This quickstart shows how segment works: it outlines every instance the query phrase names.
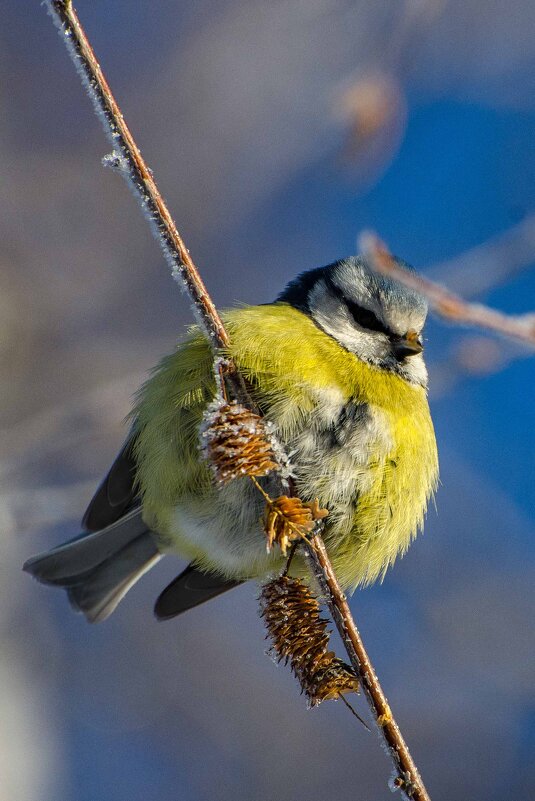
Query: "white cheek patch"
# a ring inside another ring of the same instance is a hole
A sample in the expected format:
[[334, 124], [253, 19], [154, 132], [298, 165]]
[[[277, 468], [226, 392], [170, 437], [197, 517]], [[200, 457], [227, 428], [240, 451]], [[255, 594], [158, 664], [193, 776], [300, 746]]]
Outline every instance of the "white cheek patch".
[[412, 383], [419, 384], [420, 386], [427, 387], [428, 379], [427, 369], [422, 354], [417, 354], [406, 359], [404, 363], [398, 366], [398, 373]]
[[309, 295], [309, 306], [312, 317], [320, 328], [335, 339], [347, 350], [357, 355], [364, 360], [379, 363], [390, 352], [390, 344], [386, 335], [359, 330], [345, 305], [341, 300], [331, 293], [323, 280], [318, 282]]
[[[409, 357], [404, 362], [399, 362], [393, 353], [392, 344], [388, 336], [382, 332], [359, 329], [344, 302], [330, 290], [323, 278], [315, 284], [308, 297], [308, 305], [312, 319], [324, 332], [334, 338], [343, 347], [364, 361], [378, 366], [400, 375], [408, 381], [423, 386], [427, 386], [427, 372], [421, 354]], [[411, 329], [420, 331], [425, 321], [426, 313], [424, 307], [407, 308], [406, 304], [401, 303], [400, 308], [390, 309], [382, 307], [368, 294], [366, 300], [367, 306], [395, 333], [401, 336]], [[355, 296], [355, 285], [351, 295]]]

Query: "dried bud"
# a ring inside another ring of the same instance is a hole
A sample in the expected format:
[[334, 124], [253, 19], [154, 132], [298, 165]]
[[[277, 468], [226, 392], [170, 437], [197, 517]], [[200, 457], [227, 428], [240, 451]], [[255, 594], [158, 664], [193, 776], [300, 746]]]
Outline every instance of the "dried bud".
[[279, 662], [289, 663], [312, 707], [325, 700], [337, 698], [345, 693], [358, 692], [359, 684], [358, 679], [352, 669], [327, 649], [330, 636], [325, 619], [321, 617], [319, 603], [302, 580], [284, 575], [264, 585], [260, 597], [261, 615], [265, 622], [272, 645], [270, 650]]
[[417, 788], [415, 784], [411, 778], [410, 773], [406, 772], [402, 773], [393, 779], [392, 786], [394, 790], [401, 789], [407, 797], [412, 798]]
[[329, 512], [325, 509], [321, 509], [317, 499], [312, 503], [304, 503], [297, 497], [280, 496], [276, 499], [267, 502], [263, 522], [266, 535], [268, 552], [272, 548], [274, 543], [279, 545], [283, 554], [286, 555], [288, 544], [296, 540], [301, 539], [314, 530], [316, 521], [325, 518]]
[[219, 483], [225, 484], [234, 479], [245, 475], [257, 477], [265, 475], [279, 467], [263, 419], [238, 403], [218, 403], [215, 409], [213, 407], [208, 410], [201, 433], [202, 448], [212, 468]]

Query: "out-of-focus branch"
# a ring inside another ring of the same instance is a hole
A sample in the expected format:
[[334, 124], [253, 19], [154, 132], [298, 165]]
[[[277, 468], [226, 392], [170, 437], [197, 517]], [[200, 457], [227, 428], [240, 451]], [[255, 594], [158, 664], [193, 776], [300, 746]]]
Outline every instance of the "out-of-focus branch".
[[464, 297], [472, 297], [492, 289], [512, 278], [535, 262], [535, 214], [530, 214], [520, 222], [503, 233], [465, 252], [454, 258], [434, 265], [425, 273], [430, 280], [440, 283], [445, 280], [450, 288]]
[[[151, 173], [144, 161], [117, 105], [70, 0], [48, 0], [47, 6], [60, 31], [114, 148], [110, 162], [127, 180], [148, 216], [153, 229], [172, 268], [173, 275], [179, 275], [191, 297], [196, 310], [215, 350], [229, 345], [229, 339], [222, 322], [204, 286], [155, 183]], [[396, 771], [396, 785], [406, 797], [420, 801], [429, 801], [429, 797], [380, 686], [333, 570], [320, 535], [316, 534], [306, 549], [307, 556], [326, 593], [328, 603], [352, 664], [363, 683], [371, 710], [378, 724]], [[230, 375], [240, 400], [244, 400], [250, 409], [254, 406], [234, 365], [229, 366]]]
[[531, 345], [535, 347], [535, 313], [511, 316], [495, 310], [481, 304], [469, 303], [442, 286], [416, 273], [410, 272], [396, 264], [385, 244], [373, 233], [365, 232], [359, 236], [360, 249], [369, 257], [372, 265], [377, 272], [395, 279], [406, 286], [424, 295], [428, 300], [431, 308], [440, 316], [452, 322], [469, 326], [476, 326]]

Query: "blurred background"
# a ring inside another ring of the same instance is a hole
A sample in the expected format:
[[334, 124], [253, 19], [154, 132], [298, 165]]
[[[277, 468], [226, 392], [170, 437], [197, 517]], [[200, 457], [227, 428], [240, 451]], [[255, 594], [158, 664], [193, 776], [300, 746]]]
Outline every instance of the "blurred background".
[[[2, 11], [0, 123], [2, 234], [0, 285], [0, 522], [0, 801], [65, 801], [232, 801], [387, 801], [390, 766], [374, 734], [368, 734], [339, 702], [308, 711], [291, 674], [267, 659], [254, 586], [244, 586], [172, 622], [156, 623], [152, 603], [182, 564], [167, 558], [138, 584], [107, 623], [92, 628], [72, 613], [64, 594], [39, 586], [20, 571], [25, 558], [76, 534], [85, 505], [123, 440], [131, 395], [161, 355], [171, 350], [192, 317], [188, 302], [180, 294], [136, 204], [118, 176], [99, 165], [109, 148], [57, 33], [41, 4], [8, 1]], [[172, 0], [79, 0], [78, 10], [119, 101], [217, 305], [270, 301], [296, 273], [355, 252], [359, 231], [374, 228], [397, 254], [460, 293], [515, 314], [534, 310], [535, 63], [534, 13], [532, 0], [307, 0], [200, 0], [194, 4]], [[529, 797], [535, 782], [535, 720], [533, 654], [535, 362], [521, 347], [432, 320], [427, 329], [432, 409], [439, 441], [442, 485], [422, 536], [381, 585], [353, 595], [352, 606], [384, 686], [434, 801], [504, 801]]]

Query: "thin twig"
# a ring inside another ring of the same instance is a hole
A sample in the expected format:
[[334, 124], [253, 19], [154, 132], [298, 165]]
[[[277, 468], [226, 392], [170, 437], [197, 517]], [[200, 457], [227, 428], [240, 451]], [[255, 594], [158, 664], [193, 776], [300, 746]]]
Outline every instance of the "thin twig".
[[396, 767], [396, 774], [402, 783], [398, 785], [409, 797], [418, 801], [430, 801], [420, 775], [393, 715], [376, 673], [354, 621], [346, 598], [340, 587], [330, 561], [322, 538], [317, 535], [305, 543], [306, 553], [310, 567], [319, 583], [352, 665], [356, 670], [375, 720]]
[[[117, 105], [70, 0], [48, 0], [47, 6], [61, 33], [114, 148], [113, 164], [125, 177], [148, 215], [154, 232], [175, 275], [179, 273], [215, 350], [229, 345], [229, 337], [165, 204]], [[419, 801], [429, 801], [429, 797], [401, 734], [391, 715], [390, 710], [352, 618], [347, 602], [339, 586], [320, 535], [316, 534], [307, 548], [308, 559], [325, 593], [328, 603], [352, 664], [362, 681], [371, 709], [383, 735], [396, 770], [397, 785], [407, 797]], [[254, 406], [234, 365], [229, 365], [225, 378], [231, 377], [234, 388], [250, 408]]]
[[488, 330], [533, 346], [535, 345], [535, 313], [512, 316], [490, 308], [481, 304], [469, 303], [440, 285], [416, 273], [411, 272], [398, 265], [383, 242], [375, 234], [367, 232], [358, 237], [361, 250], [369, 256], [371, 264], [376, 271], [393, 278], [408, 287], [421, 293], [427, 298], [432, 309], [443, 318], [462, 325], [475, 326]]
[[359, 715], [353, 707], [347, 700], [343, 694], [340, 694], [338, 697], [358, 720], [364, 727], [369, 733], [371, 730], [364, 719]]
[[70, 0], [48, 0], [47, 6], [61, 33], [79, 74], [113, 148], [112, 158], [107, 160], [126, 179], [149, 219], [155, 235], [159, 240], [166, 258], [170, 263], [173, 276], [182, 279], [200, 317], [203, 327], [216, 347], [224, 347], [230, 343], [222, 322], [152, 176], [123, 117]]

